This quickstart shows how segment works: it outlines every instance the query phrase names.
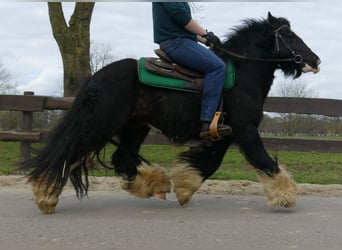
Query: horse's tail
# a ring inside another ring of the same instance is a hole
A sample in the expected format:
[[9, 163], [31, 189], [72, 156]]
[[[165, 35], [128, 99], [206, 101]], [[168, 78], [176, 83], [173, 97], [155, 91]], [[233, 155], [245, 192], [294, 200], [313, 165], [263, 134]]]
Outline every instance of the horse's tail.
[[[136, 61], [127, 59], [110, 64], [94, 75], [83, 85], [75, 99], [74, 103], [57, 126], [51, 132], [45, 146], [31, 159], [21, 164], [21, 169], [30, 170], [28, 176], [30, 182], [44, 183], [45, 188], [51, 187], [55, 190], [61, 190], [65, 184], [69, 176], [76, 190], [77, 194], [81, 196], [86, 195], [88, 187], [88, 174], [85, 162], [86, 156], [93, 152], [98, 153], [111, 139], [115, 134], [127, 121], [132, 110], [132, 102], [135, 95], [134, 91], [134, 86], [137, 82], [136, 69]], [[82, 180], [82, 172], [85, 176]]]

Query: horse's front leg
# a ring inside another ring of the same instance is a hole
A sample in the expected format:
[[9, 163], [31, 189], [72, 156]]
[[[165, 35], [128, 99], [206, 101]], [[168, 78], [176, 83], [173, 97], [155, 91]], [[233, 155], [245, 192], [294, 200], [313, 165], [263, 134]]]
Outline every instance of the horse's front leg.
[[247, 160], [255, 167], [259, 181], [262, 183], [265, 193], [269, 200], [268, 204], [273, 207], [293, 207], [296, 203], [295, 197], [297, 190], [297, 186], [285, 169], [278, 166], [278, 165], [268, 154], [265, 149], [262, 141], [256, 127], [250, 125], [245, 128], [241, 127], [235, 131], [236, 139], [236, 143], [238, 144], [245, 155]]

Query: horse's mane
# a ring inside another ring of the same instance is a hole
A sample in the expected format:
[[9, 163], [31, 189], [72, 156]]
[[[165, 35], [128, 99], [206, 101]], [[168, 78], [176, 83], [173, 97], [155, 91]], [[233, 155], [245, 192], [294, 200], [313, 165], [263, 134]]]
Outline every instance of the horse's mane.
[[[233, 27], [230, 32], [226, 34], [223, 43], [223, 47], [231, 50], [237, 52], [244, 53], [248, 52], [245, 50], [251, 49], [251, 45], [255, 44], [257, 42], [264, 40], [270, 36], [274, 29], [269, 22], [268, 19], [260, 18], [262, 19], [246, 19], [242, 21], [242, 24]], [[284, 18], [278, 18], [279, 26], [286, 24], [290, 27], [290, 24], [288, 20]], [[247, 51], [252, 53], [255, 51]]]
[[[268, 19], [247, 19], [243, 21], [241, 25], [236, 26], [232, 28], [230, 33], [226, 35], [223, 41], [222, 47], [227, 50], [243, 56], [259, 58], [270, 58], [274, 52], [275, 40], [275, 30], [284, 25], [290, 26], [290, 22], [284, 18], [274, 18], [271, 23]], [[285, 76], [292, 76], [296, 78], [300, 76], [302, 71], [296, 65], [289, 63], [283, 63], [280, 67]], [[225, 61], [226, 61], [229, 55], [223, 51], [217, 50], [214, 52]]]
[[231, 32], [225, 35], [226, 41], [227, 42], [237, 39], [239, 39], [247, 34], [253, 33], [253, 34], [257, 33], [261, 30], [266, 28], [270, 28], [268, 26], [268, 22], [267, 20], [262, 18], [263, 19], [246, 19], [242, 21], [242, 23], [231, 28]]

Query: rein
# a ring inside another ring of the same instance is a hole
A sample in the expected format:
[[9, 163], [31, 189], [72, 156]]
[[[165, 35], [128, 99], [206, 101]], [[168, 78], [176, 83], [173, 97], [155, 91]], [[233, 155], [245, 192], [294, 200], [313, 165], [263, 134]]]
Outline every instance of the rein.
[[239, 54], [223, 48], [220, 46], [215, 47], [222, 52], [235, 58], [247, 61], [269, 62], [294, 62], [298, 64], [299, 64], [303, 62], [303, 58], [302, 56], [295, 53], [287, 44], [279, 32], [281, 29], [285, 28], [289, 28], [289, 26], [287, 25], [283, 25], [274, 31], [275, 35], [275, 39], [276, 49], [279, 53], [280, 48], [279, 45], [279, 40], [281, 41], [285, 48], [289, 50], [293, 56], [294, 57], [286, 58], [275, 58], [269, 59], [271, 58], [265, 58], [251, 57]]

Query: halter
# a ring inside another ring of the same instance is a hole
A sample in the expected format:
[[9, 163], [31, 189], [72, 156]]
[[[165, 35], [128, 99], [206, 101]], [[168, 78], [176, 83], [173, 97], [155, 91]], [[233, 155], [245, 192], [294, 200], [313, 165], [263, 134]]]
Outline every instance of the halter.
[[289, 58], [269, 59], [254, 57], [249, 57], [244, 55], [238, 54], [229, 50], [223, 48], [219, 46], [217, 46], [218, 49], [226, 54], [239, 59], [249, 61], [270, 62], [294, 62], [297, 64], [299, 64], [303, 62], [303, 57], [290, 48], [282, 36], [282, 35], [278, 32], [284, 28], [291, 28], [286, 24], [281, 26], [274, 31], [275, 35], [275, 46], [278, 53], [280, 51], [279, 40], [280, 40], [285, 48], [288, 49], [293, 56]]

